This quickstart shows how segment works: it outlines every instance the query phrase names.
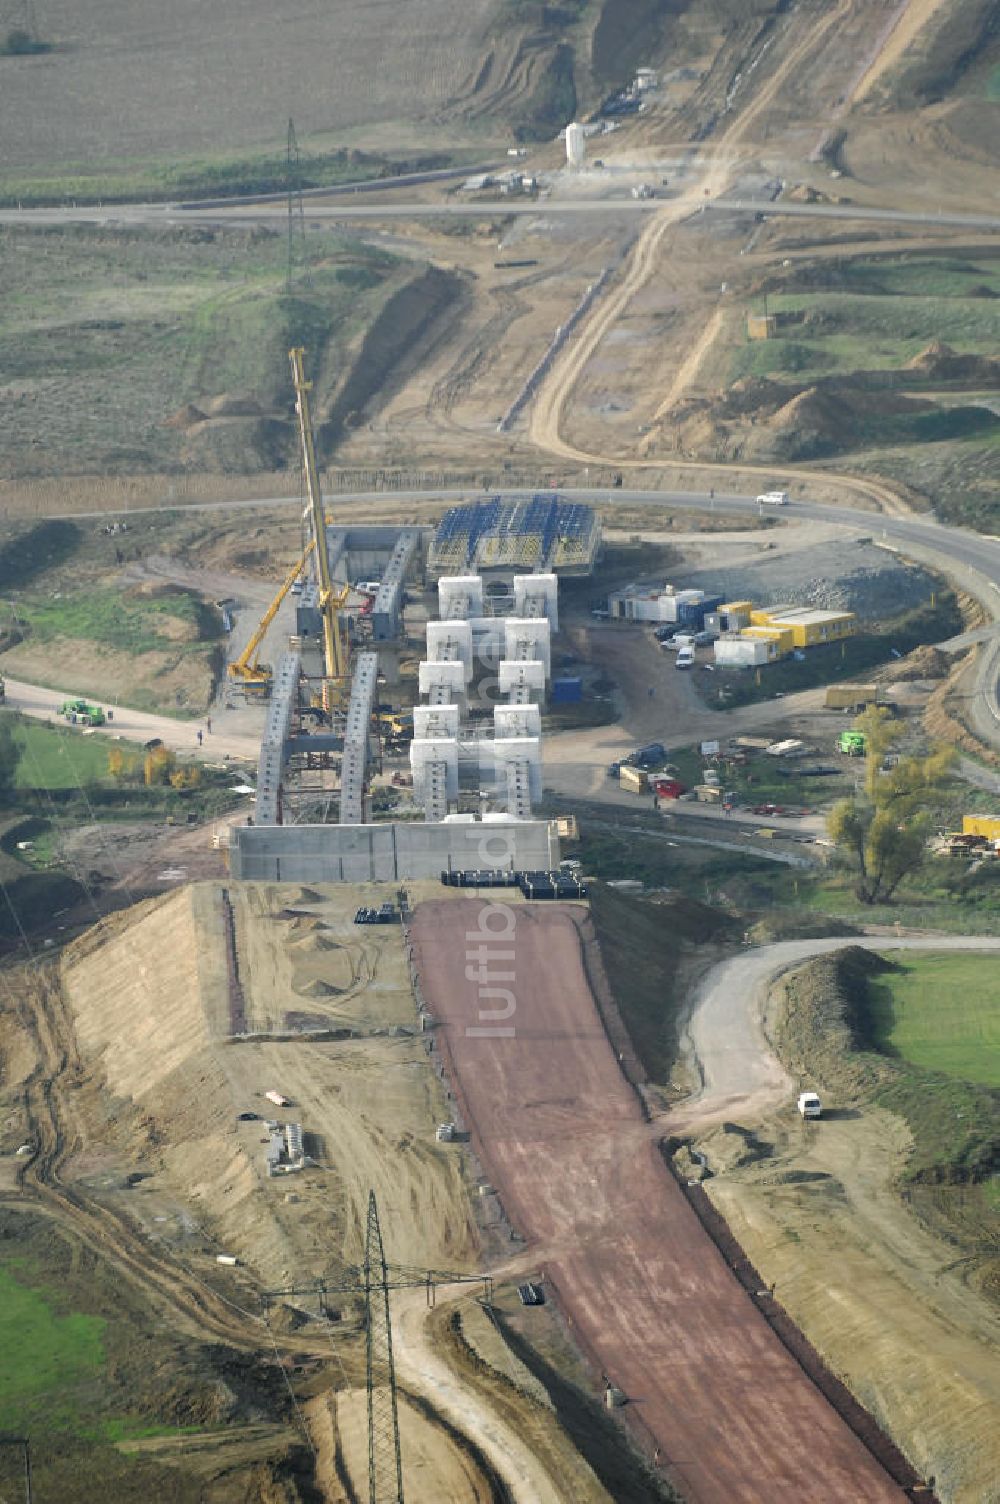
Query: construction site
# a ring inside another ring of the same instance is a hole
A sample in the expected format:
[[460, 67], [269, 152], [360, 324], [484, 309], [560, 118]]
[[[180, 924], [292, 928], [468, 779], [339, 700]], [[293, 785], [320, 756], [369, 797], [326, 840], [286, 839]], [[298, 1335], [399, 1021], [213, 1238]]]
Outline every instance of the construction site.
[[248, 0], [239, 21], [205, 6], [169, 24], [152, 7], [61, 3], [0, 13], [0, 268], [0, 1201], [0, 1501], [223, 1504], [997, 1504], [1000, 1472], [1000, 1071], [1000, 529], [996, 475], [999, 216], [989, 191], [1000, 83], [996, 21], [986, 0], [603, 0], [571, 5], [306, 6], [287, 18]]

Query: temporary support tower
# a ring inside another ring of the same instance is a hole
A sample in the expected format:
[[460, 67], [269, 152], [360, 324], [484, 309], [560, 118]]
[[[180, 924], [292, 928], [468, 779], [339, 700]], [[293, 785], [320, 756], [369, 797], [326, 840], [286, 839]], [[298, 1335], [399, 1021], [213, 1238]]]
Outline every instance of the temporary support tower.
[[389, 1304], [389, 1273], [384, 1253], [375, 1194], [372, 1190], [369, 1197], [364, 1268], [364, 1280], [367, 1339], [367, 1363], [366, 1368], [369, 1469], [369, 1504], [404, 1504], [400, 1440]]

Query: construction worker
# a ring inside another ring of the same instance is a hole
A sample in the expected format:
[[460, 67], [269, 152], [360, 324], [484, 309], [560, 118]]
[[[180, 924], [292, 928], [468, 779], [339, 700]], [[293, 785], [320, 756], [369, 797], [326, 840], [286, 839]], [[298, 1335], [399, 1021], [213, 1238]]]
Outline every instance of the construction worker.
[[196, 735], [197, 733], [197, 741], [200, 748], [203, 743], [203, 733], [201, 729], [198, 729]]

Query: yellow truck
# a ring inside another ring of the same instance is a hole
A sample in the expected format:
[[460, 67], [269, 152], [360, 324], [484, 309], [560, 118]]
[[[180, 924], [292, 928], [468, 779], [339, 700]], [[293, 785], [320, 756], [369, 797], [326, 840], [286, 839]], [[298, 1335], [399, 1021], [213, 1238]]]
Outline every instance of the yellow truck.
[[619, 770], [619, 783], [622, 788], [635, 793], [643, 793], [647, 791], [649, 786], [648, 773], [643, 769], [622, 765]]

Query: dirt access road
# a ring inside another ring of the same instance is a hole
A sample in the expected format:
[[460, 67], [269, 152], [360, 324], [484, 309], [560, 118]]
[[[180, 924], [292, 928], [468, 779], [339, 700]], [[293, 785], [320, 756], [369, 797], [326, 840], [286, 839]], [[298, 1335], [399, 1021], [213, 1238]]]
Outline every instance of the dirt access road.
[[[229, 727], [226, 711], [213, 715], [211, 733], [202, 722], [190, 722], [139, 711], [126, 707], [114, 707], [112, 722], [84, 733], [144, 743], [157, 737], [174, 752], [202, 757], [206, 760], [229, 760], [256, 763], [259, 754], [260, 736], [240, 727]], [[72, 696], [72, 692], [49, 689], [7, 678], [6, 683], [6, 706], [27, 716], [62, 723], [58, 707]], [[199, 728], [203, 733], [202, 745], [198, 741]]]
[[778, 974], [815, 956], [853, 945], [873, 950], [1000, 951], [1000, 940], [977, 936], [907, 936], [883, 935], [858, 938], [840, 937], [781, 942], [748, 951], [711, 969], [700, 983], [681, 1044], [701, 1083], [700, 1089], [669, 1115], [669, 1127], [687, 1131], [739, 1114], [741, 1122], [758, 1118], [793, 1099], [796, 1089], [765, 1037], [762, 1019], [767, 989]]
[[467, 975], [466, 954], [486, 903], [427, 902], [417, 907], [411, 931], [424, 993], [440, 1026], [436, 1036], [482, 1163], [498, 1188], [516, 1227], [536, 1245], [575, 1332], [598, 1365], [630, 1398], [629, 1414], [687, 1498], [699, 1504], [766, 1504], [806, 1497], [814, 1504], [864, 1499], [869, 1504], [903, 1498], [895, 1485], [802, 1373], [729, 1272], [667, 1169], [605, 1036], [582, 962], [585, 911], [572, 905], [517, 909], [513, 939], [488, 943], [498, 972], [514, 971], [514, 1011], [506, 1025], [483, 1024], [482, 1011], [498, 1007]]

